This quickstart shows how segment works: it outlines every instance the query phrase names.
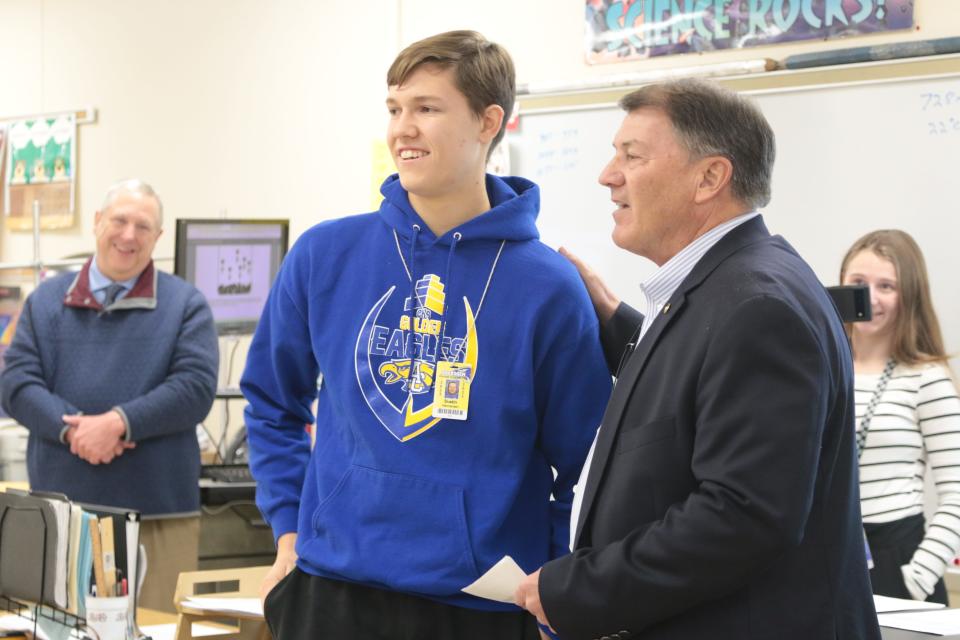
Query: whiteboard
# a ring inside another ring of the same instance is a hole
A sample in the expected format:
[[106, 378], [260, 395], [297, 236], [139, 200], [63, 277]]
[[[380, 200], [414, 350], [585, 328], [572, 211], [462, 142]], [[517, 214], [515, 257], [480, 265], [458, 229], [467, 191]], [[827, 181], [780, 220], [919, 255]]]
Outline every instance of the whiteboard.
[[[943, 77], [899, 80], [872, 84], [795, 88], [753, 94], [776, 134], [777, 148], [771, 203], [762, 213], [771, 232], [783, 235], [812, 266], [824, 285], [836, 284], [842, 255], [857, 237], [876, 228], [899, 228], [911, 233], [923, 249], [929, 270], [934, 301], [950, 354], [960, 352], [960, 143], [960, 74]], [[554, 247], [563, 245], [589, 262], [626, 301], [638, 307], [643, 299], [637, 285], [655, 270], [653, 263], [617, 248], [610, 239], [613, 206], [608, 191], [597, 182], [600, 171], [613, 155], [612, 139], [624, 115], [616, 106], [521, 114], [519, 132], [509, 135], [511, 172], [535, 180], [541, 187], [541, 213], [538, 221], [543, 241]]]

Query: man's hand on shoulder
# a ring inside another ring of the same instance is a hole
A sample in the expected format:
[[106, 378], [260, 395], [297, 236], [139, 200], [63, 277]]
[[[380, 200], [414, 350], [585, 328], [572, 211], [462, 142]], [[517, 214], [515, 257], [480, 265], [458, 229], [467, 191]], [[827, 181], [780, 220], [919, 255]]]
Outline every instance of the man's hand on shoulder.
[[564, 247], [559, 247], [559, 253], [571, 262], [577, 269], [590, 297], [601, 324], [605, 325], [614, 315], [621, 301], [617, 295], [612, 291], [595, 271], [579, 258]]
[[126, 426], [120, 414], [114, 410], [96, 415], [63, 415], [64, 423], [69, 427], [64, 438], [70, 445], [71, 452], [91, 464], [107, 464], [126, 450], [135, 447], [135, 443], [125, 442]]

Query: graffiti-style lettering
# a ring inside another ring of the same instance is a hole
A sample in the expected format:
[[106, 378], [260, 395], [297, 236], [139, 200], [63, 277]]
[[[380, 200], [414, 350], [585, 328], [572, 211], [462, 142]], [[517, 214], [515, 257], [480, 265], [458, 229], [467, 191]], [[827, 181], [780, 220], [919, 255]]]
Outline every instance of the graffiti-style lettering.
[[716, 0], [714, 12], [714, 33], [711, 39], [725, 39], [730, 37], [730, 32], [726, 27], [730, 21], [730, 17], [727, 12], [727, 5], [733, 0]]
[[[624, 8], [622, 2], [616, 2], [609, 6], [606, 13], [606, 24], [609, 32], [617, 33], [622, 31], [621, 22]], [[611, 39], [606, 46], [609, 51], [614, 51], [620, 48], [623, 44], [623, 40], [615, 40]]]
[[683, 37], [690, 31], [694, 29], [693, 20], [693, 16], [696, 4], [694, 0], [684, 0], [684, 5], [682, 10], [677, 0], [672, 3], [672, 8], [670, 42], [675, 43], [680, 42]]
[[707, 15], [711, 0], [697, 0], [694, 13], [694, 24], [697, 34], [708, 41], [712, 38], [712, 33], [710, 29], [707, 25], [704, 19]]
[[848, 26], [849, 22], [842, 6], [842, 0], [826, 0], [824, 11], [824, 23], [827, 27], [832, 26], [834, 22], [838, 22]]
[[820, 28], [822, 24], [821, 18], [814, 14], [810, 0], [805, 0], [801, 7], [801, 12], [805, 21], [810, 25], [816, 28]]
[[652, 18], [648, 28], [645, 19], [645, 41], [651, 45], [656, 46], [661, 46], [669, 44], [668, 36], [664, 33], [664, 28], [668, 25], [671, 18], [672, 8], [670, 0], [657, 0], [653, 3]]
[[[773, 22], [781, 31], [786, 32], [790, 30], [799, 15], [800, 7], [800, 3], [795, 3], [790, 0], [774, 0], [773, 4], [772, 13]], [[783, 13], [786, 7], [786, 15]]]
[[753, 36], [759, 33], [766, 32], [769, 27], [766, 17], [772, 5], [772, 0], [749, 0], [749, 12], [748, 35]]
[[[826, 38], [853, 32], [871, 33], [880, 30], [909, 28], [913, 23], [911, 0], [614, 0], [604, 9], [595, 9], [596, 2], [589, 1], [591, 9], [590, 34], [593, 41], [589, 52], [606, 61], [608, 52], [615, 52], [615, 59], [672, 53], [730, 48], [757, 44]], [[602, 20], [606, 27], [597, 32], [596, 11], [603, 11]]]
[[865, 21], [870, 15], [873, 9], [873, 0], [859, 0], [860, 6], [860, 10], [855, 13], [851, 18], [852, 22], [855, 24]]
[[[639, 49], [645, 46], [643, 41], [638, 35], [638, 30], [642, 31], [649, 23], [648, 18], [652, 12], [651, 7], [652, 0], [635, 0], [628, 8], [624, 21], [624, 29], [631, 44]], [[637, 27], [638, 22], [641, 24]]]

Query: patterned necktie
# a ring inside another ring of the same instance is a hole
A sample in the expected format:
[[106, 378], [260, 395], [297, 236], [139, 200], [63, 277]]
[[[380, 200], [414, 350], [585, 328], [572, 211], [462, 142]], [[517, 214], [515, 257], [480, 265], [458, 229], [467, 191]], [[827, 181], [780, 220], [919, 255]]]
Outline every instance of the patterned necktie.
[[117, 297], [125, 288], [121, 285], [116, 283], [112, 283], [105, 289], [104, 300], [102, 306], [105, 309], [114, 303]]

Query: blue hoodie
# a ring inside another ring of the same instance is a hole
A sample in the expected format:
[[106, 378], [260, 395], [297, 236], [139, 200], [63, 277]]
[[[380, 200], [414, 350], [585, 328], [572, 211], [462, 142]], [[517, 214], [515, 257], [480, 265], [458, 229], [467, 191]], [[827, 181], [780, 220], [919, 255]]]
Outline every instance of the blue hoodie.
[[[413, 209], [396, 175], [380, 188], [385, 199], [378, 212], [320, 223], [302, 235], [286, 257], [251, 344], [241, 387], [249, 403], [246, 413], [252, 471], [258, 483], [257, 503], [276, 535], [297, 531], [298, 566], [306, 573], [405, 592], [476, 609], [511, 610], [513, 606], [471, 597], [459, 591], [508, 554], [528, 573], [567, 550], [572, 491], [610, 394], [610, 379], [598, 339], [597, 319], [574, 267], [539, 241], [535, 223], [539, 205], [539, 189], [526, 179], [486, 177], [492, 209], [437, 238]], [[437, 358], [469, 364], [472, 377], [467, 420], [434, 417], [434, 375]], [[317, 400], [315, 446], [312, 453], [304, 425], [314, 421], [310, 405]]]

